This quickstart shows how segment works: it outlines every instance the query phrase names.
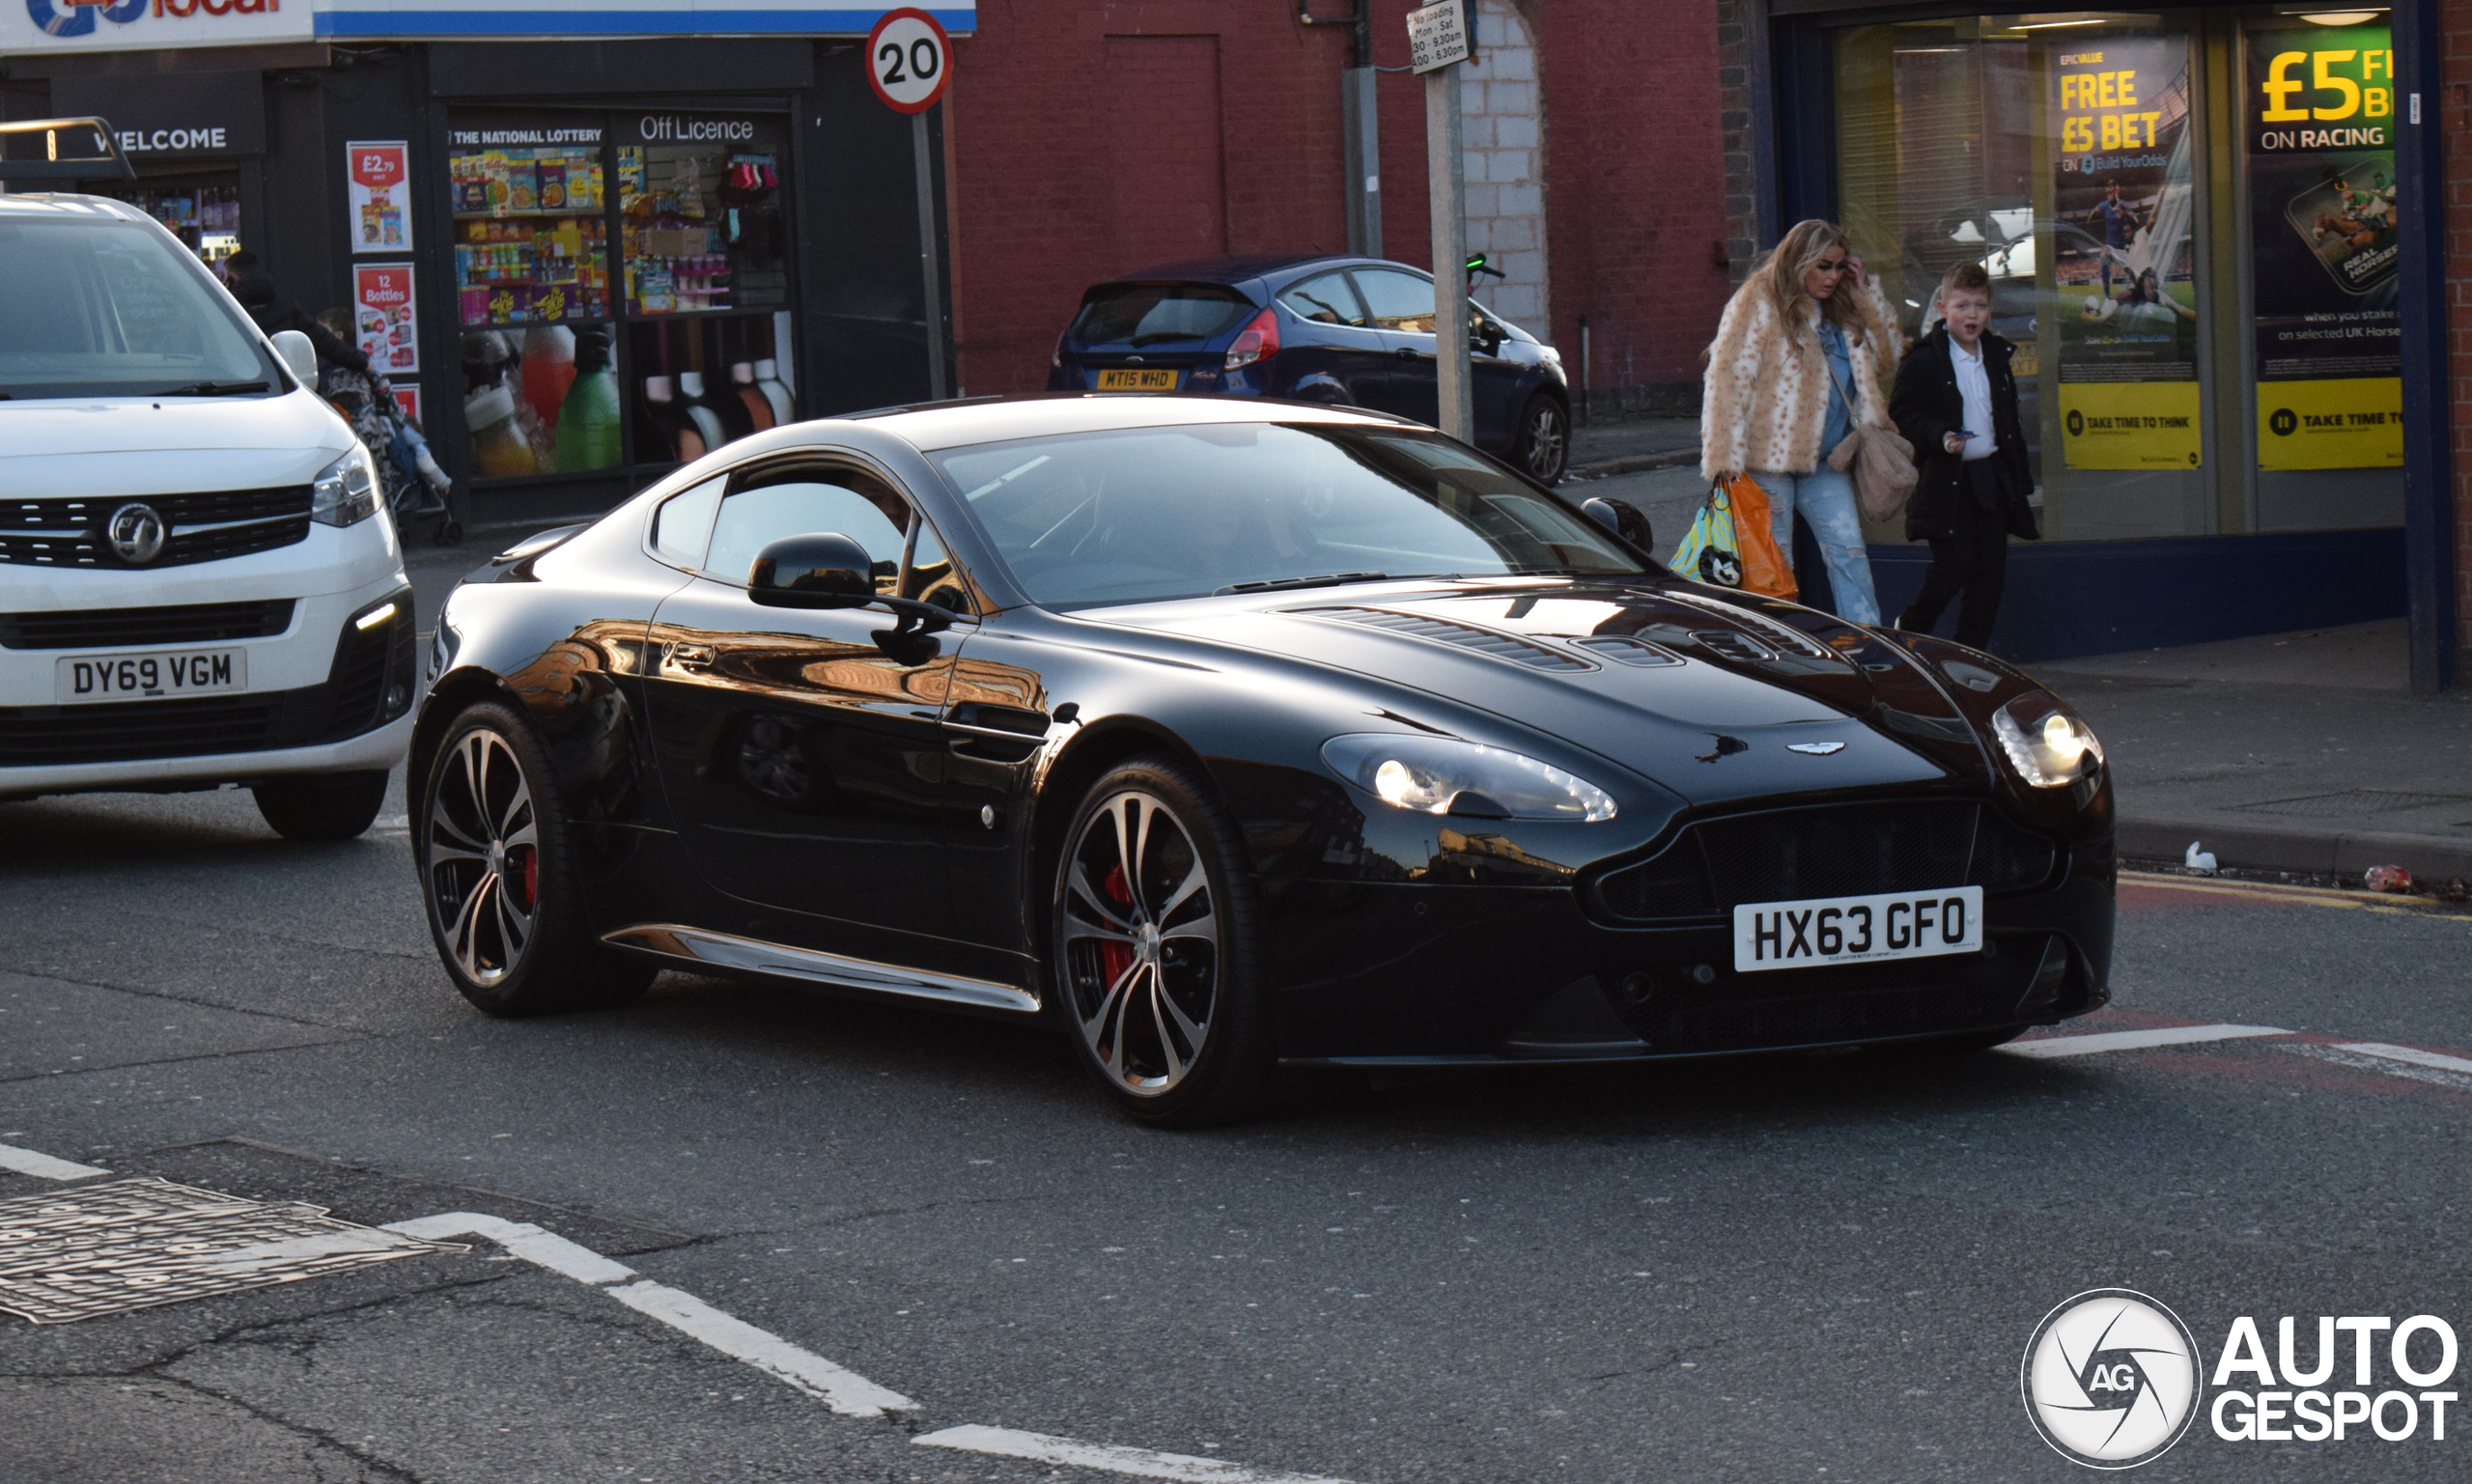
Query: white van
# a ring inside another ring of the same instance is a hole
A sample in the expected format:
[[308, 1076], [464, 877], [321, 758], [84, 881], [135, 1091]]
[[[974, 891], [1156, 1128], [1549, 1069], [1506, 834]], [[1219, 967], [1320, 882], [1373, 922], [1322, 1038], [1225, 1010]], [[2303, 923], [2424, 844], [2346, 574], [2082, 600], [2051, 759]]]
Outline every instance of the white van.
[[[293, 839], [346, 839], [369, 826], [409, 742], [417, 685], [412, 596], [370, 453], [316, 390], [316, 356], [303, 335], [263, 336], [212, 274], [167, 230], [128, 205], [90, 195], [0, 193], [0, 799], [91, 791], [176, 792], [246, 784], [271, 826]], [[126, 171], [98, 120], [0, 126], [0, 182], [69, 172], [52, 162], [94, 136], [100, 175]]]

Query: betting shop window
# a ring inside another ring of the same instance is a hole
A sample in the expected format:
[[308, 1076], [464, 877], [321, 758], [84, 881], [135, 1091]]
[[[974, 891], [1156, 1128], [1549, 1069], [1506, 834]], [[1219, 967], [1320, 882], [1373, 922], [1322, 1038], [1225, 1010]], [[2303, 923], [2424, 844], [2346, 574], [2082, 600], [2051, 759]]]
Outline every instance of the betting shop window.
[[1938, 323], [1934, 294], [1944, 272], [1960, 262], [1980, 263], [1991, 282], [1992, 330], [2014, 343], [2023, 424], [2046, 537], [2076, 540], [2208, 534], [2219, 524], [2205, 462], [2208, 401], [2202, 386], [2207, 289], [2198, 239], [2199, 180], [2205, 147], [2193, 107], [2193, 36], [2167, 16], [2072, 14], [1973, 17], [1847, 27], [1833, 34], [1839, 210], [1856, 250], [1882, 281], [1903, 335], [1918, 340]]

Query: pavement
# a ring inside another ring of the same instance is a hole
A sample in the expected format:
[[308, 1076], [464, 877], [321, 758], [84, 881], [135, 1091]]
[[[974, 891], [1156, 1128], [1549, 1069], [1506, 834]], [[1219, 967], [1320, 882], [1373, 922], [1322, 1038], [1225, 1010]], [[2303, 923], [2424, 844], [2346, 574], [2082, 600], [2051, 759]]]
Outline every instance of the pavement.
[[2472, 877], [2472, 686], [2425, 701], [2409, 694], [2404, 624], [2387, 622], [2036, 664], [2036, 676], [2085, 713], [2105, 743], [2118, 794], [2123, 855], [2178, 861], [2192, 841], [2217, 857], [2217, 864], [2356, 880], [2374, 864], [2402, 864], [2423, 883]]

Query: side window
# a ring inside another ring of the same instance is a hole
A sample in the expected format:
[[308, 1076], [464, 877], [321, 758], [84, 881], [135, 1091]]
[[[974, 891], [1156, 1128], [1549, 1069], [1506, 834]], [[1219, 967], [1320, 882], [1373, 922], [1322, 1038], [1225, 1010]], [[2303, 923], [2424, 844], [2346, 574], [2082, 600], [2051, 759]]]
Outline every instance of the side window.
[[1373, 326], [1380, 329], [1428, 334], [1435, 332], [1436, 300], [1433, 285], [1422, 277], [1392, 269], [1354, 269], [1352, 276], [1367, 306]]
[[811, 467], [769, 472], [722, 498], [703, 570], [722, 581], [744, 584], [755, 556], [771, 542], [792, 535], [838, 533], [856, 540], [868, 552], [880, 591], [890, 591], [898, 570], [910, 515], [907, 502], [873, 478], [849, 470]]
[[902, 585], [902, 595], [960, 613], [970, 613], [973, 607], [950, 559], [932, 527], [922, 520], [918, 523], [913, 543], [909, 568]]
[[727, 476], [716, 476], [669, 498], [655, 513], [652, 533], [652, 546], [661, 559], [691, 571], [701, 566]]
[[1334, 271], [1310, 278], [1289, 288], [1278, 295], [1279, 302], [1306, 322], [1365, 327], [1367, 321], [1361, 303], [1343, 272]]

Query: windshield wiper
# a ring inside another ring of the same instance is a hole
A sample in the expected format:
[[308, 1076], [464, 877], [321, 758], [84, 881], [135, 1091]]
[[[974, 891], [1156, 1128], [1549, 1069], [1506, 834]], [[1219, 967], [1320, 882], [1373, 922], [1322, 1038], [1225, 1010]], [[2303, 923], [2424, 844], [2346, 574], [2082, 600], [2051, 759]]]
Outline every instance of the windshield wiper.
[[1219, 596], [1338, 585], [1358, 582], [1387, 580], [1389, 574], [1378, 572], [1350, 572], [1345, 573], [1253, 581], [1226, 585], [1214, 590], [1213, 596]]
[[156, 396], [216, 396], [267, 390], [269, 383], [262, 379], [242, 381], [202, 381], [185, 384], [153, 394]]

